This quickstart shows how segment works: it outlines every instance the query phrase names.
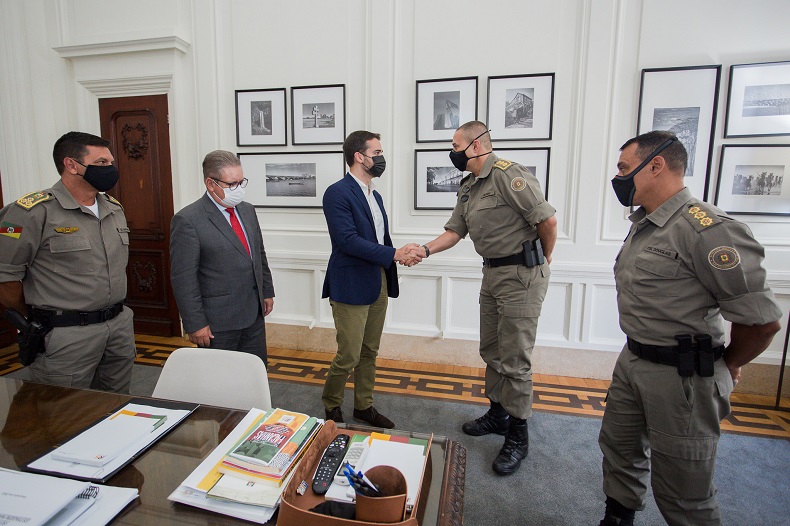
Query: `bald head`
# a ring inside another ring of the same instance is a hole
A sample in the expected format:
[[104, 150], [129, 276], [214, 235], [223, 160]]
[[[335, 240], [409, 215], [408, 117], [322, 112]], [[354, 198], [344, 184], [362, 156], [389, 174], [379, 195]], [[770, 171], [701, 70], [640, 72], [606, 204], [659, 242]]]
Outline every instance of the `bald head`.
[[491, 150], [492, 148], [490, 137], [490, 134], [486, 133], [488, 129], [486, 125], [480, 121], [469, 121], [458, 128], [458, 130], [466, 140], [467, 144], [472, 142], [473, 140], [477, 139], [482, 147], [487, 150]]

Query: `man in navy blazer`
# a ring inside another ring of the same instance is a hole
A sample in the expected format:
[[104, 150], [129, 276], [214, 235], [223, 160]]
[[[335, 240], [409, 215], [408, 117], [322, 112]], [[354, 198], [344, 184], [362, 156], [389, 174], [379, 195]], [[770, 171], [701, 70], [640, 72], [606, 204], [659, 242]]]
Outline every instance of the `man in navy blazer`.
[[274, 288], [255, 207], [243, 201], [246, 182], [238, 157], [232, 152], [218, 150], [208, 154], [203, 161], [204, 180], [207, 190], [200, 199], [179, 211], [171, 220], [171, 281], [176, 302], [189, 340], [199, 346], [247, 352], [258, 356], [267, 363], [264, 317], [273, 309]]
[[382, 428], [393, 428], [395, 424], [372, 406], [376, 369], [376, 360], [384, 324], [389, 297], [399, 297], [396, 261], [410, 266], [420, 259], [408, 255], [411, 244], [396, 250], [390, 237], [388, 222], [381, 195], [373, 189], [373, 180], [381, 176], [386, 166], [379, 135], [366, 131], [355, 131], [346, 138], [343, 147], [345, 160], [350, 169], [343, 179], [328, 187], [323, 197], [323, 209], [327, 222], [332, 248], [321, 297], [330, 299], [337, 335], [338, 350], [329, 370], [322, 397], [328, 419], [343, 423], [342, 409], [345, 385], [350, 373], [354, 370], [354, 418]]

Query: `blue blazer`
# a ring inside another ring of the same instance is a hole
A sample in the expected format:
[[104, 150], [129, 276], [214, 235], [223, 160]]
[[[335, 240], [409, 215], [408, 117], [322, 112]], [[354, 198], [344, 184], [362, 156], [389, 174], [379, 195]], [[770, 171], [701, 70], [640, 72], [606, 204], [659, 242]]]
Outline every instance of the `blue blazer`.
[[389, 232], [388, 220], [380, 194], [375, 190], [373, 194], [382, 212], [385, 228], [384, 245], [378, 243], [372, 213], [358, 182], [347, 172], [343, 179], [329, 186], [323, 195], [323, 211], [327, 222], [332, 248], [322, 292], [322, 297], [343, 303], [357, 305], [369, 305], [377, 301], [381, 288], [381, 268], [385, 269], [389, 297], [398, 297], [397, 266], [393, 260], [395, 253]]

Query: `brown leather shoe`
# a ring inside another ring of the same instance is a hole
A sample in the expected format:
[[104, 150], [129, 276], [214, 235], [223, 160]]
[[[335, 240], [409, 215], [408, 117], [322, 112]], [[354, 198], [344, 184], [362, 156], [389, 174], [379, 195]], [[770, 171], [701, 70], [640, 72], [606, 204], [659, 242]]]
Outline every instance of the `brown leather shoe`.
[[389, 429], [395, 428], [395, 424], [389, 419], [380, 413], [372, 406], [364, 410], [354, 409], [353, 415], [354, 419], [365, 422], [374, 427]]
[[339, 406], [325, 411], [326, 415], [326, 420], [332, 420], [338, 423], [344, 423], [341, 407]]

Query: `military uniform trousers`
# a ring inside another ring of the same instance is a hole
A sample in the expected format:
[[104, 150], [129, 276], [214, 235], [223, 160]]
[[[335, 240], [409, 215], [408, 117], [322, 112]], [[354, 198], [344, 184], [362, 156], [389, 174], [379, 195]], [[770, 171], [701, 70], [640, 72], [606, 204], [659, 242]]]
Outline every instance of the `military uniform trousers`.
[[500, 403], [510, 415], [519, 418], [528, 418], [532, 412], [532, 396], [533, 390], [531, 356], [535, 341], [538, 319], [548, 286], [550, 272], [548, 264], [528, 268], [523, 265], [511, 265], [499, 267], [484, 267], [479, 299], [480, 307], [480, 354], [487, 366], [485, 376], [485, 394], [490, 400]]
[[636, 357], [626, 346], [617, 360], [609, 390], [598, 443], [603, 453], [604, 493], [630, 509], [643, 510], [649, 476], [657, 505], [668, 525], [720, 525], [721, 521], [713, 479], [715, 458], [721, 422], [730, 412], [729, 396], [735, 386], [723, 359], [716, 360], [713, 377], [681, 377], [674, 366], [658, 364]]
[[381, 273], [382, 282], [380, 293], [376, 301], [370, 305], [353, 305], [330, 300], [337, 334], [336, 339], [338, 347], [337, 353], [330, 366], [322, 397], [325, 408], [329, 410], [342, 405], [345, 385], [350, 373], [354, 371], [354, 408], [361, 410], [367, 409], [372, 405], [376, 371], [376, 361], [385, 320], [388, 303], [388, 294], [386, 277], [383, 267]]
[[132, 370], [136, 353], [133, 324], [133, 311], [125, 306], [117, 316], [105, 322], [81, 326], [55, 327], [45, 337], [45, 353], [38, 355], [34, 363], [23, 370], [29, 381], [70, 387], [89, 388], [128, 394], [130, 390]]

